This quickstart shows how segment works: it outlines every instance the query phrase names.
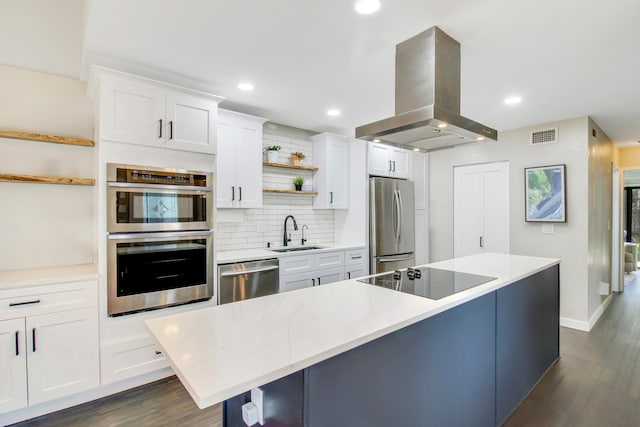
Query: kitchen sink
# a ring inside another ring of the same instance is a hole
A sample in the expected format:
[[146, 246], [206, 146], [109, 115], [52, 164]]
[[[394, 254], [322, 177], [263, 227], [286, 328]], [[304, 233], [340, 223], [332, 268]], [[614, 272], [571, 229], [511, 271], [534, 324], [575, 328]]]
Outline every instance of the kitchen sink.
[[274, 252], [284, 253], [286, 252], [290, 252], [303, 251], [317, 249], [323, 249], [323, 247], [319, 246], [298, 246], [294, 247], [286, 247], [275, 249], [268, 249]]

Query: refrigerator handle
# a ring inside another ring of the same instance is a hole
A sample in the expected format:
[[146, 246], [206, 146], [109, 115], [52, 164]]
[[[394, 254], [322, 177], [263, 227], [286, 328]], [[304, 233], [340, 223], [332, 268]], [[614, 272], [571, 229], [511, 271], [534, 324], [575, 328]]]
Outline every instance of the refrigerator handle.
[[403, 261], [411, 259], [414, 255], [412, 254], [407, 254], [409, 255], [400, 256], [396, 256], [380, 257], [379, 256], [378, 261], [382, 263], [387, 262], [392, 262]]
[[398, 244], [400, 240], [401, 226], [401, 210], [402, 212], [401, 201], [399, 192], [396, 188], [394, 191], [394, 196], [396, 215], [396, 220], [394, 233], [395, 233], [396, 241]]
[[399, 213], [398, 218], [398, 241], [400, 241], [402, 236], [403, 223], [402, 221], [404, 213], [403, 204], [401, 194], [399, 190], [396, 190], [398, 194]]

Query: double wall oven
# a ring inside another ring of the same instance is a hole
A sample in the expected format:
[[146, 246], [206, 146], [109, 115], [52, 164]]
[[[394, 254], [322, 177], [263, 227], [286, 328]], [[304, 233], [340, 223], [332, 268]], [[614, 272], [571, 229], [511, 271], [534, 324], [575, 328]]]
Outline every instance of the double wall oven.
[[210, 299], [213, 295], [213, 192], [212, 174], [194, 171], [115, 164], [107, 164], [107, 225], [108, 237], [107, 260], [108, 315], [113, 316]]

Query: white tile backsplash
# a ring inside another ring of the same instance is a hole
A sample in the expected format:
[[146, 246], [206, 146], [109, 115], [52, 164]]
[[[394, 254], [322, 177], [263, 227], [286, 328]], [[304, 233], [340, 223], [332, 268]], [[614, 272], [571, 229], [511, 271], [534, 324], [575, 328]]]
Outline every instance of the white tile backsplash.
[[[216, 222], [217, 244], [218, 251], [266, 248], [268, 241], [274, 246], [283, 246], [284, 220], [287, 215], [293, 215], [298, 225], [298, 231], [293, 230], [293, 222], [289, 221], [288, 228], [291, 232], [292, 241], [289, 245], [300, 245], [302, 236], [301, 231], [303, 223], [309, 226], [305, 233], [308, 245], [334, 245], [334, 210], [316, 210], [312, 208], [313, 196], [265, 193], [263, 197], [263, 209], [219, 209]], [[312, 143], [308, 138], [310, 132], [292, 129], [284, 129], [270, 130], [265, 126], [263, 138], [263, 147], [270, 145], [281, 145], [278, 163], [289, 163], [289, 154], [298, 151], [304, 153], [306, 157], [302, 164], [313, 165]], [[292, 181], [297, 176], [302, 176], [305, 180], [304, 185], [312, 186], [313, 172], [303, 170], [265, 167], [263, 171], [263, 187], [273, 189], [294, 189]]]

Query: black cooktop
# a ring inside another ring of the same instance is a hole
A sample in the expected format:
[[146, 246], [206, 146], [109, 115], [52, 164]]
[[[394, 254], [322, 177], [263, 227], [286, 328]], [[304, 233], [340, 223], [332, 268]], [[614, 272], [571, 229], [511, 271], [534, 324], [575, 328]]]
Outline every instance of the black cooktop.
[[369, 284], [383, 287], [431, 299], [436, 300], [449, 296], [453, 294], [479, 285], [495, 279], [495, 277], [491, 277], [459, 272], [450, 271], [428, 267], [412, 268], [398, 270], [386, 274], [375, 276], [371, 276], [360, 279], [358, 281]]

